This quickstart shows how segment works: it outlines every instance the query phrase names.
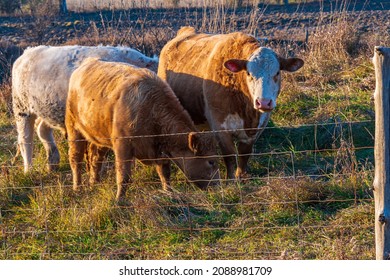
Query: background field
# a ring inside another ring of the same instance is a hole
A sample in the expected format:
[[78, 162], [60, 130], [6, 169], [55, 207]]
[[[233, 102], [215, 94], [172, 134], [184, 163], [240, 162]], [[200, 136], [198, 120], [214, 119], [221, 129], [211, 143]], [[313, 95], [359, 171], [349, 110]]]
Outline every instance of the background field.
[[[231, 7], [250, 6], [258, 4], [270, 5], [283, 3], [283, 0], [222, 0], [217, 1], [213, 0], [130, 0], [126, 1], [122, 0], [91, 0], [87, 1], [83, 0], [68, 0], [67, 3], [69, 9], [75, 11], [84, 11], [100, 9], [118, 9], [141, 8], [149, 7], [153, 8], [190, 7], [204, 7], [208, 6], [213, 7], [217, 5], [223, 5]], [[312, 2], [314, 1], [298, 0], [290, 0], [289, 3], [303, 3]]]
[[[371, 59], [375, 45], [390, 45], [390, 3], [381, 1], [314, 1], [286, 6], [246, 4], [238, 8], [223, 5], [175, 8], [166, 7], [72, 13], [62, 17], [41, 14], [0, 17], [0, 69], [2, 80], [0, 88], [0, 222], [0, 259], [375, 259], [374, 228], [374, 206], [372, 193], [374, 128], [373, 92], [375, 85], [374, 70]], [[13, 61], [24, 47], [42, 44], [60, 45], [67, 44], [118, 44], [131, 46], [149, 55], [158, 54], [163, 46], [183, 24], [195, 26], [199, 31], [225, 33], [239, 30], [255, 35], [265, 45], [275, 48], [280, 55], [299, 56], [305, 60], [305, 67], [295, 74], [283, 74], [283, 88], [269, 126], [256, 143], [250, 165], [251, 178], [239, 183], [225, 183], [206, 192], [186, 183], [183, 174], [177, 170], [173, 173], [174, 192], [168, 193], [161, 190], [157, 175], [153, 169], [137, 163], [133, 184], [127, 195], [129, 206], [117, 206], [114, 201], [116, 189], [111, 156], [103, 183], [95, 186], [86, 186], [82, 193], [73, 194], [65, 138], [57, 133], [62, 158], [59, 172], [49, 173], [45, 172], [45, 156], [42, 145], [37, 141], [35, 147], [34, 171], [23, 175], [21, 157], [11, 162], [16, 153], [16, 134], [11, 106], [9, 71]]]

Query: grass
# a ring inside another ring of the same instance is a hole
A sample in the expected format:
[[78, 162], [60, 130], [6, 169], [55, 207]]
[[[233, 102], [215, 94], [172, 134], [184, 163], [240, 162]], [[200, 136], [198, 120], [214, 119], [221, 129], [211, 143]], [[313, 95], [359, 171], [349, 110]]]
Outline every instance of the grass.
[[[0, 160], [1, 164], [0, 189], [0, 259], [375, 259], [374, 226], [374, 207], [372, 190], [373, 166], [374, 117], [372, 95], [375, 83], [370, 51], [375, 43], [370, 37], [356, 36], [348, 30], [347, 19], [333, 22], [317, 30], [310, 40], [306, 49], [294, 49], [295, 53], [305, 59], [305, 67], [296, 74], [284, 74], [283, 88], [269, 126], [256, 144], [250, 163], [251, 178], [242, 182], [226, 184], [204, 191], [186, 183], [182, 174], [176, 169], [171, 176], [176, 189], [169, 193], [162, 190], [154, 169], [137, 163], [134, 173], [134, 182], [126, 196], [129, 205], [119, 207], [114, 201], [116, 187], [111, 157], [103, 183], [87, 187], [79, 193], [72, 192], [70, 170], [67, 159], [67, 142], [60, 134], [56, 134], [62, 159], [59, 172], [47, 173], [45, 169], [45, 155], [42, 145], [35, 139], [34, 170], [28, 174], [23, 174], [20, 157], [12, 164], [12, 159], [16, 151], [16, 133], [10, 107], [10, 87], [7, 81], [0, 88]], [[144, 26], [144, 33], [129, 30], [125, 33], [116, 27], [115, 21], [108, 21], [104, 28], [96, 23], [92, 36], [81, 36], [66, 43], [116, 43], [118, 39], [136, 46], [148, 53], [156, 52], [175, 33], [168, 29]], [[251, 28], [255, 26], [249, 16], [245, 24]], [[223, 27], [226, 32], [237, 27], [233, 25]], [[275, 46], [282, 53], [284, 46]], [[365, 47], [353, 49], [352, 44]], [[198, 26], [202, 26], [204, 18], [199, 20]]]

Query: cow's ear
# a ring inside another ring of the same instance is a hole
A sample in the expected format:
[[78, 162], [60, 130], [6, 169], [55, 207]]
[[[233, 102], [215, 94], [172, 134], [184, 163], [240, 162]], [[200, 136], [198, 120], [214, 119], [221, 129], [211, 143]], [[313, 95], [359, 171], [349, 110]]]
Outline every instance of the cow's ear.
[[304, 62], [302, 59], [298, 58], [286, 58], [288, 59], [283, 58], [279, 58], [280, 65], [280, 69], [283, 70], [290, 72], [294, 72], [301, 68], [304, 64]]
[[188, 136], [188, 144], [191, 151], [195, 154], [197, 154], [199, 147], [200, 138], [199, 140], [199, 134], [195, 132], [190, 132]]
[[224, 64], [224, 67], [228, 69], [229, 70], [234, 73], [238, 73], [239, 72], [247, 69], [247, 61], [245, 60], [233, 59], [229, 59], [231, 60], [227, 60]]

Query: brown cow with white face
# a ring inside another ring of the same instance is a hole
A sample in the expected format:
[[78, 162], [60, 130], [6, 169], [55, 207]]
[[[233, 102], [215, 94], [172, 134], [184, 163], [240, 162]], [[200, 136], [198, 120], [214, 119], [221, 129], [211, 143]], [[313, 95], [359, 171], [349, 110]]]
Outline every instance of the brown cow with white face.
[[[74, 189], [78, 190], [81, 180], [81, 165], [87, 141], [99, 147], [107, 147], [113, 149], [115, 156], [115, 161], [118, 190], [117, 195], [118, 200], [123, 197], [125, 190], [131, 179], [131, 166], [136, 158], [147, 164], [156, 164], [158, 173], [165, 189], [169, 185], [170, 161], [174, 161], [187, 177], [189, 181], [203, 188], [210, 184], [218, 183], [219, 175], [218, 165], [215, 158], [216, 150], [216, 144], [212, 135], [198, 133], [189, 115], [184, 109], [170, 87], [152, 71], [123, 63], [105, 62], [94, 59], [87, 59], [71, 74], [66, 109], [65, 123], [69, 142], [69, 158], [73, 176]], [[91, 175], [99, 171], [97, 166], [92, 164]], [[103, 158], [96, 158], [100, 162]]]
[[[185, 27], [180, 29], [176, 37], [167, 43], [161, 51], [158, 71], [158, 75], [168, 82], [184, 107], [190, 114], [195, 123], [199, 124], [207, 122], [211, 129], [215, 131], [227, 131], [216, 133], [227, 169], [227, 177], [230, 179], [242, 177], [246, 171], [248, 161], [254, 142], [267, 124], [272, 111], [276, 106], [276, 100], [279, 94], [281, 78], [281, 70], [293, 72], [301, 68], [305, 62], [298, 58], [281, 58], [272, 49], [261, 47], [255, 38], [240, 32], [222, 35], [204, 34], [196, 33], [192, 27]], [[236, 149], [234, 143], [236, 139], [239, 158], [238, 166], [235, 172], [235, 159]]]

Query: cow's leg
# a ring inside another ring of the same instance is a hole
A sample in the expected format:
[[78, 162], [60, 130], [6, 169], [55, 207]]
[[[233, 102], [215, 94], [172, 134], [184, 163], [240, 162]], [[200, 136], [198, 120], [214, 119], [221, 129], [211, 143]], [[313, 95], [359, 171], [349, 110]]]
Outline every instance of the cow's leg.
[[90, 143], [88, 144], [87, 161], [88, 169], [90, 174], [89, 181], [90, 184], [95, 184], [96, 182], [100, 182], [101, 178], [101, 173], [103, 162], [104, 159], [108, 150], [108, 148], [103, 147], [99, 147], [94, 144]]
[[222, 132], [218, 132], [217, 135], [218, 142], [221, 149], [221, 151], [226, 167], [227, 175], [227, 179], [235, 179], [236, 154], [235, 146], [232, 137], [229, 133]]
[[116, 199], [119, 203], [122, 200], [131, 181], [131, 171], [134, 162], [133, 153], [130, 142], [127, 138], [122, 140], [118, 140], [114, 143], [115, 163], [116, 172], [117, 190]]
[[58, 169], [58, 167], [60, 159], [60, 155], [53, 136], [53, 130], [47, 123], [42, 120], [38, 124], [37, 128], [37, 132], [38, 136], [44, 147], [45, 148], [48, 162], [48, 164], [47, 168], [49, 172]]
[[81, 176], [82, 166], [83, 160], [87, 145], [87, 141], [84, 138], [80, 132], [74, 129], [68, 129], [67, 134], [68, 134], [69, 148], [69, 162], [71, 167], [73, 178], [73, 190], [78, 191], [80, 187], [81, 183]]
[[238, 164], [235, 175], [237, 179], [241, 179], [246, 176], [248, 162], [251, 152], [252, 152], [253, 142], [249, 143], [244, 143], [240, 142], [238, 145], [238, 154], [239, 152]]
[[36, 117], [35, 115], [21, 114], [16, 114], [16, 124], [18, 136], [18, 146], [23, 159], [24, 165], [24, 172], [27, 173], [30, 169], [32, 165], [33, 144], [34, 124]]
[[170, 187], [170, 177], [171, 171], [170, 167], [170, 163], [169, 161], [167, 162], [159, 162], [156, 167], [157, 172], [162, 183], [162, 186], [165, 191], [168, 191]]

